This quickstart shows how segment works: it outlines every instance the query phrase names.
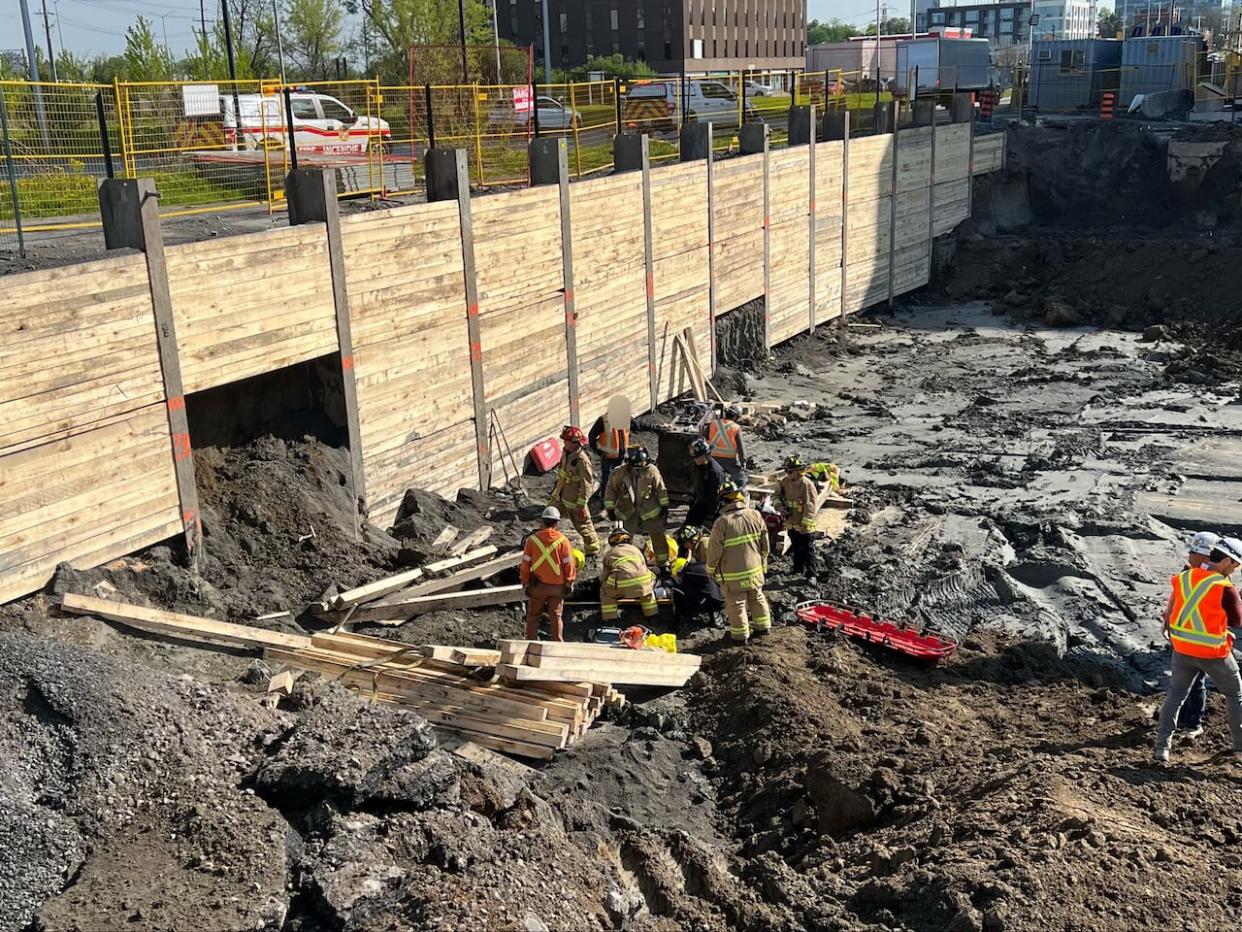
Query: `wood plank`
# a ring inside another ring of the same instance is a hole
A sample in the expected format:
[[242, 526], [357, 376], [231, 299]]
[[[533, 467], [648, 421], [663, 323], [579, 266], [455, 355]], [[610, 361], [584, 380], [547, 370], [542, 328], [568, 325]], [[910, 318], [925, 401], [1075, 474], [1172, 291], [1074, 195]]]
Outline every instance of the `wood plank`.
[[423, 576], [423, 568], [416, 568], [347, 590], [334, 597], [330, 604], [337, 609], [343, 609], [358, 604], [370, 601], [406, 587]]
[[474, 665], [493, 666], [500, 662], [501, 652], [496, 650], [473, 648], [453, 648], [449, 658], [453, 663], [463, 665]]
[[661, 650], [634, 650], [628, 648], [570, 642], [535, 642], [528, 645], [526, 652], [526, 665], [539, 666], [540, 662], [555, 659], [581, 659], [625, 665], [662, 666], [698, 669], [702, 659], [699, 655], [672, 653]]
[[148, 608], [119, 603], [74, 593], [66, 593], [62, 600], [62, 608], [71, 613], [92, 615], [150, 632], [164, 633], [193, 640], [251, 648], [307, 649], [311, 647], [311, 636], [284, 633]]
[[583, 665], [552, 668], [541, 668], [502, 664], [497, 667], [497, 674], [520, 683], [532, 681], [619, 683], [633, 685], [672, 686], [682, 687], [694, 672], [675, 670], [670, 672], [657, 668], [639, 670], [628, 668], [595, 666], [595, 661], [584, 660]]
[[436, 610], [456, 610], [508, 604], [524, 600], [525, 596], [521, 585], [515, 585], [455, 593], [446, 593], [408, 598], [398, 603], [389, 603], [383, 607], [383, 613], [389, 617], [369, 619], [375, 623], [388, 624], [401, 624], [415, 616]]
[[[452, 556], [463, 556], [468, 550], [481, 544], [491, 536], [493, 528], [485, 525], [477, 529], [451, 546], [448, 551]], [[495, 553], [494, 546], [491, 553]]]

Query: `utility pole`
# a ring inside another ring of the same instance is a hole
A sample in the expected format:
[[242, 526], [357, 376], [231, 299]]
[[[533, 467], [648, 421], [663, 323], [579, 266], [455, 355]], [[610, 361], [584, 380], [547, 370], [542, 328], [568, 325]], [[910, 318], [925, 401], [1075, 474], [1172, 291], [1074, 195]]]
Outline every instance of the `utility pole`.
[[550, 24], [548, 0], [542, 0], [543, 32], [544, 80], [546, 84], [552, 84], [552, 70], [550, 54]]
[[55, 59], [55, 53], [52, 42], [50, 27], [50, 23], [47, 8], [47, 0], [42, 0], [42, 13], [45, 29], [52, 82], [58, 82]]
[[458, 0], [459, 10], [459, 32], [461, 48], [462, 70], [462, 84], [469, 84], [466, 33], [465, 6], [464, 0]]
[[280, 75], [282, 85], [286, 83], [285, 68], [285, 62], [283, 50], [283, 42], [281, 34], [281, 28], [279, 12], [278, 0], [272, 0], [272, 9], [274, 21], [274, 28], [277, 40]]
[[205, 44], [206, 42], [207, 33], [205, 15], [205, 0], [200, 0], [200, 22], [203, 40]]
[[[225, 37], [227, 61], [234, 105], [235, 139], [234, 144], [235, 150], [239, 143], [244, 142], [243, 118], [240, 109], [239, 95], [237, 88], [236, 68], [229, 6], [230, 0], [221, 0], [220, 7], [222, 11]], [[292, 146], [292, 126], [289, 130]]]
[[875, 53], [875, 98], [876, 104], [880, 104], [880, 48], [881, 26], [881, 0], [876, 0], [876, 30]]
[[28, 74], [33, 86], [33, 97], [42, 141], [45, 149], [50, 147], [49, 136], [38, 69], [28, 0], [20, 0], [20, 8], [22, 16], [27, 57]]
[[504, 83], [501, 64], [501, 55], [499, 43], [498, 20], [498, 8], [499, 0], [492, 0], [492, 9], [493, 27], [496, 56], [496, 60], [497, 76], [496, 81], [498, 85]]

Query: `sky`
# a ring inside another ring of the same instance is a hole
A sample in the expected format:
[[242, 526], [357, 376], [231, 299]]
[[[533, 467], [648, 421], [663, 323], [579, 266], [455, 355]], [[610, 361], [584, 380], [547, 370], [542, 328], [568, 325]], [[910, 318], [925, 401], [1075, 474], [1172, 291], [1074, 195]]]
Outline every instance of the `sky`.
[[[157, 40], [166, 40], [176, 56], [183, 53], [193, 45], [192, 29], [199, 20], [200, 0], [29, 0], [36, 42], [46, 50], [42, 9], [46, 6], [52, 30], [53, 45], [59, 51], [62, 43], [78, 55], [115, 54], [123, 50], [125, 30], [139, 14], [145, 15], [152, 23]], [[874, 20], [875, 5], [864, 0], [808, 0], [808, 19], [828, 20], [834, 18], [862, 25]], [[23, 38], [19, 0], [0, 0], [0, 48], [23, 48]], [[889, 16], [909, 16], [909, 0], [896, 0], [889, 5]], [[202, 0], [209, 28], [216, 14], [218, 0]]]

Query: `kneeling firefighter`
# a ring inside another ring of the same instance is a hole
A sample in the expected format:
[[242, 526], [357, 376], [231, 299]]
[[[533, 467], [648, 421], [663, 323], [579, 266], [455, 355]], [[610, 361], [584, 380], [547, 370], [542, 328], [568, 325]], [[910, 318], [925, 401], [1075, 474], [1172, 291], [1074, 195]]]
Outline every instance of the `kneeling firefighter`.
[[654, 591], [655, 578], [647, 566], [643, 555], [633, 543], [630, 533], [623, 529], [615, 529], [608, 535], [608, 545], [601, 557], [599, 569], [601, 613], [604, 621], [617, 621], [620, 616], [620, 599], [637, 599], [644, 616], [650, 618], [657, 616], [658, 607]]

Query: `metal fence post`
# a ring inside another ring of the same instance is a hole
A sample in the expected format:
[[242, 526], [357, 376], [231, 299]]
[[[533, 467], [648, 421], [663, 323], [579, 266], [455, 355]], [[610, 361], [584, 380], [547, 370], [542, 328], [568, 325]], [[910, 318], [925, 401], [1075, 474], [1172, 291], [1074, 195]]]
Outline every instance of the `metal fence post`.
[[114, 178], [115, 174], [103, 100], [102, 91], [97, 91], [95, 96], [96, 114], [102, 149], [105, 162], [106, 177]]
[[0, 89], [0, 131], [2, 138], [6, 169], [13, 208], [15, 229], [17, 237], [19, 255], [24, 259], [26, 254], [21, 214], [19, 193], [12, 150], [7, 108], [2, 86]]
[[621, 91], [621, 79], [618, 77], [614, 77], [614, 101], [616, 128], [616, 134], [622, 133], [622, 114]]
[[428, 142], [428, 149], [435, 148], [435, 133], [433, 107], [433, 97], [430, 84], [426, 83], [424, 87], [425, 101], [427, 116]]

